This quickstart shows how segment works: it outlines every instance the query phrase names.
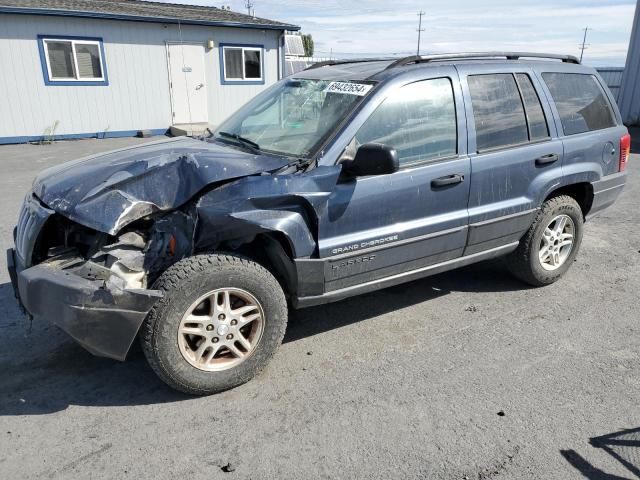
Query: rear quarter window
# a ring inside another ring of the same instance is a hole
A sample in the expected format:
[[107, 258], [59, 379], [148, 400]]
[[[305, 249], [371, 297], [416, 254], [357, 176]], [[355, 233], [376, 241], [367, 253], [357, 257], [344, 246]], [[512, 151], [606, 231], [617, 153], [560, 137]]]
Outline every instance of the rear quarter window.
[[602, 88], [594, 75], [582, 74], [556, 73], [549, 72], [541, 74], [556, 105], [561, 121], [565, 135], [571, 135], [613, 127], [617, 124], [610, 105]]

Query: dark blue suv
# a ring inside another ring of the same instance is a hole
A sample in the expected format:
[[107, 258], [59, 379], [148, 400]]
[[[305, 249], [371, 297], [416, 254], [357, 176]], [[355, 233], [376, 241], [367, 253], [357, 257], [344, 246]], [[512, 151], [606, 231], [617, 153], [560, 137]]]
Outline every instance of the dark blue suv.
[[495, 52], [386, 59], [339, 61], [320, 64], [278, 83], [249, 102], [206, 139], [179, 138], [107, 153], [54, 167], [38, 175], [25, 201], [15, 232], [15, 248], [8, 252], [10, 273], [19, 301], [29, 315], [53, 321], [93, 354], [123, 360], [137, 335], [152, 367], [171, 387], [197, 395], [229, 389], [250, 379], [268, 362], [283, 338], [289, 309], [335, 301], [502, 255], [512, 273], [534, 287], [554, 283], [568, 270], [580, 248], [584, 221], [613, 203], [623, 188], [631, 141], [611, 94], [595, 71], [566, 56]]

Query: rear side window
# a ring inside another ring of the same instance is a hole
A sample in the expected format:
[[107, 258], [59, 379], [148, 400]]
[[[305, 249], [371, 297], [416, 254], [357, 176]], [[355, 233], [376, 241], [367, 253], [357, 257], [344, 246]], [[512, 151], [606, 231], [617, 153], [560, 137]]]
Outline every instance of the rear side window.
[[468, 77], [468, 83], [471, 95], [476, 130], [477, 148], [479, 152], [485, 150], [498, 148], [510, 145], [525, 143], [529, 140], [524, 108], [514, 76], [510, 74], [493, 74], [489, 75], [474, 75]]
[[457, 153], [457, 128], [454, 96], [451, 82], [447, 77], [416, 82], [402, 87], [390, 94], [365, 122], [355, 136], [356, 144], [379, 143], [395, 148], [398, 152], [400, 164], [403, 165], [452, 156]]
[[549, 89], [559, 113], [565, 135], [570, 135], [612, 127], [617, 125], [609, 103], [595, 76], [583, 74], [551, 73], [542, 73], [543, 78]]
[[543, 109], [538, 96], [534, 88], [530, 78], [527, 74], [516, 74], [516, 78], [522, 95], [522, 99], [525, 106], [527, 120], [529, 131], [529, 136], [531, 141], [541, 140], [549, 137], [549, 133], [547, 124]]

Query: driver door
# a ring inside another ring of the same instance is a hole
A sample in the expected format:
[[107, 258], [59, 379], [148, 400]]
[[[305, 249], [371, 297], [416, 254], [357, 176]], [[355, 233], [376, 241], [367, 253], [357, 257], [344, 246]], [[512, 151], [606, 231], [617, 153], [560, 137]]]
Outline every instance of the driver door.
[[351, 143], [352, 150], [365, 143], [379, 143], [396, 148], [401, 168], [393, 174], [366, 176], [342, 180], [329, 198], [327, 208], [321, 215], [319, 228], [319, 257], [325, 260], [325, 293], [396, 275], [403, 275], [427, 266], [458, 258], [463, 252], [467, 240], [470, 162], [466, 152], [464, 118], [457, 118], [456, 112], [464, 113], [457, 75], [452, 69], [450, 75], [407, 84], [393, 90], [360, 127]]

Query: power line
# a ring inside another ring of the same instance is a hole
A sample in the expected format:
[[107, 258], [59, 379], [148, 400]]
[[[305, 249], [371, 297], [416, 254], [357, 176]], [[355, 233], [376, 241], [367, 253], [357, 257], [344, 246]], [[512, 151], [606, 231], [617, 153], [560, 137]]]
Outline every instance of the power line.
[[248, 15], [253, 15], [254, 10], [252, 10], [254, 6], [253, 2], [250, 0], [246, 0], [245, 4], [245, 8], [247, 8]]
[[591, 28], [587, 27], [584, 28], [584, 33], [583, 40], [581, 45], [580, 62], [582, 62], [584, 52], [585, 48], [586, 50], [590, 44], [587, 44], [586, 42], [587, 34], [588, 30], [592, 30]]
[[425, 12], [421, 10], [416, 14], [419, 16], [419, 25], [417, 30], [418, 34], [417, 55], [420, 55], [420, 53], [421, 33], [426, 30], [422, 28], [422, 18], [425, 14]]

